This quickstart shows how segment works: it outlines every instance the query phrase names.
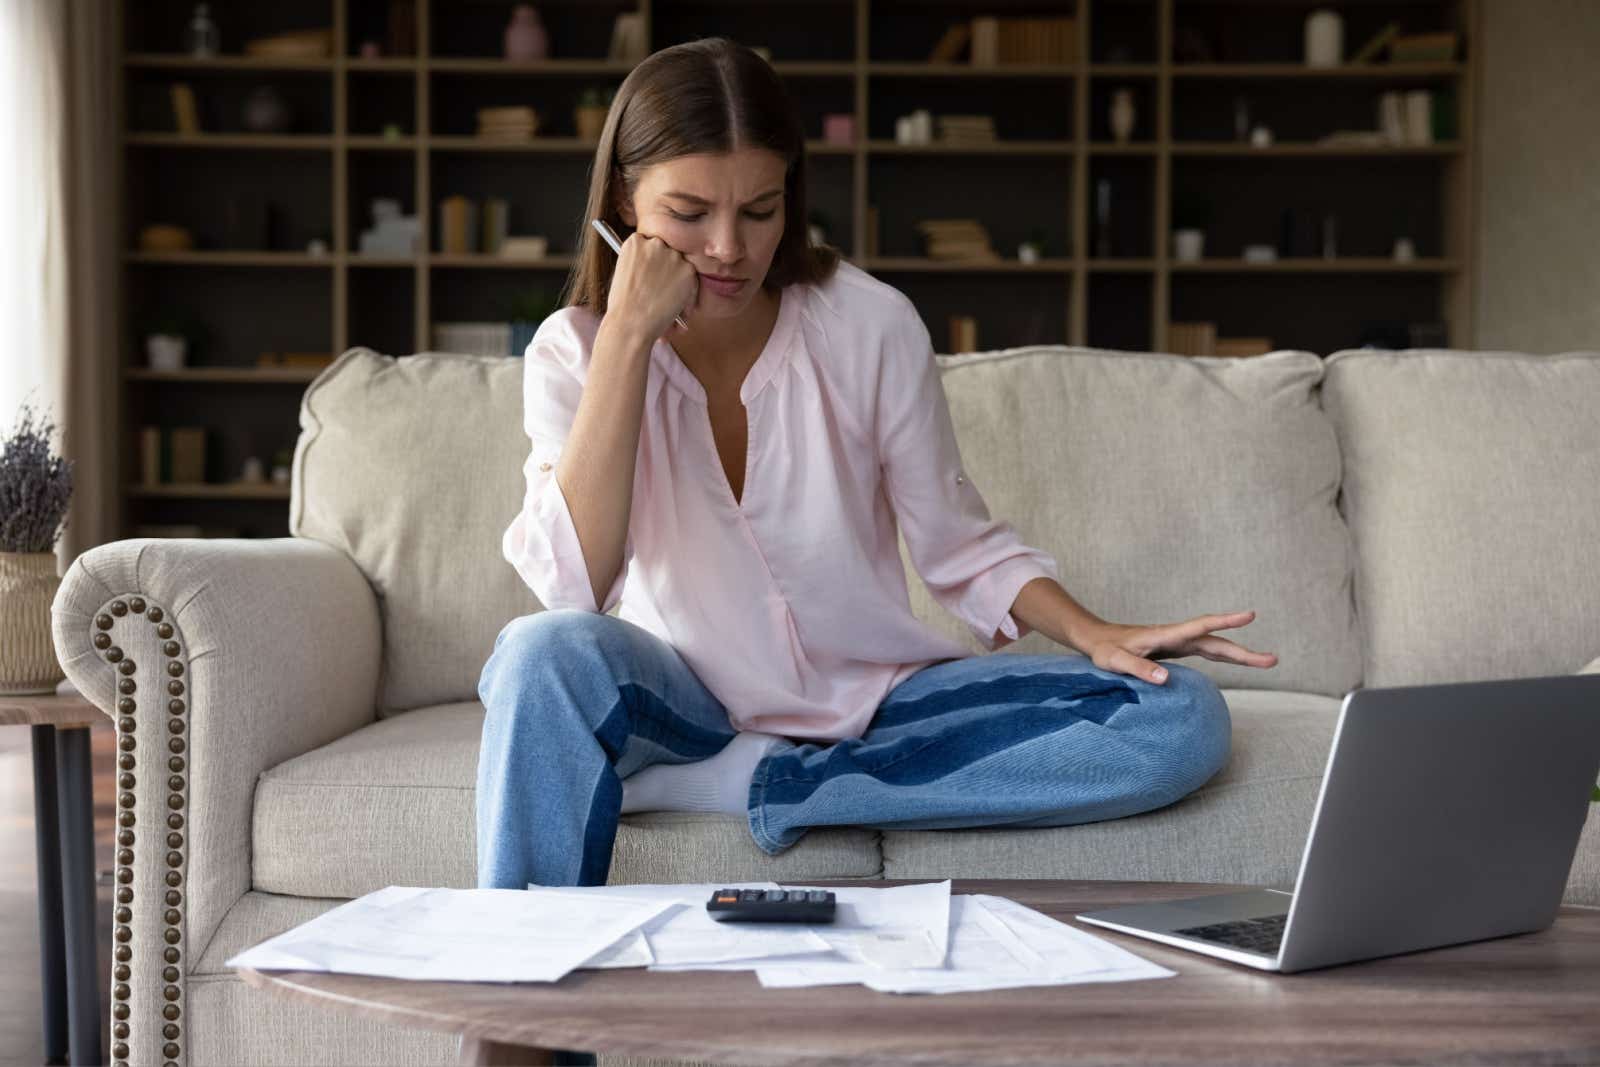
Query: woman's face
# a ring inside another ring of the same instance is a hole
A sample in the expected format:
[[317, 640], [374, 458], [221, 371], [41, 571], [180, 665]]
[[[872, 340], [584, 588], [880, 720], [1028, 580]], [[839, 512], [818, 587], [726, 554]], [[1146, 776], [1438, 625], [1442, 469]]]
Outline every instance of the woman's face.
[[[640, 233], [659, 238], [684, 255], [701, 275], [696, 314], [719, 318], [738, 318], [758, 296], [785, 229], [785, 162], [779, 154], [762, 148], [745, 148], [731, 153], [684, 156], [648, 167], [638, 184], [631, 204], [618, 205], [623, 222]], [[737, 284], [719, 285], [716, 277], [739, 279]]]

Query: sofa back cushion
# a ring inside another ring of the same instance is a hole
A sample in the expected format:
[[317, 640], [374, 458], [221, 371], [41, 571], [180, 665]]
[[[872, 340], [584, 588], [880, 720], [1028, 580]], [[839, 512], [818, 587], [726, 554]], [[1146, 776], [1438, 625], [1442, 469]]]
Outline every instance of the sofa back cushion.
[[355, 347], [342, 355], [304, 392], [292, 475], [290, 532], [336, 546], [352, 557], [374, 587], [382, 615], [384, 643], [378, 697], [380, 714], [476, 697], [477, 680], [500, 629], [513, 617], [539, 610], [539, 602], [501, 555], [500, 537], [520, 506], [524, 491], [522, 469], [529, 445], [521, 423], [522, 359], [427, 353], [398, 358]]
[[[1250, 648], [1277, 653], [1279, 664], [1269, 669], [1219, 663], [1196, 656], [1179, 658], [1225, 686], [1295, 690], [1341, 696], [1360, 681], [1359, 649], [1351, 593], [1353, 553], [1336, 503], [1341, 463], [1333, 430], [1315, 395], [1324, 369], [1317, 355], [1286, 350], [1252, 358], [1190, 357], [1057, 346], [1033, 346], [996, 352], [938, 357], [965, 468], [995, 517], [1010, 521], [1024, 541], [1055, 556], [1066, 591], [1097, 616], [1120, 623], [1167, 623], [1200, 615], [1255, 609], [1250, 625], [1220, 633]], [[976, 652], [976, 638], [936, 607], [901, 546], [916, 614]], [[1002, 650], [1027, 653], [1061, 652], [1062, 648], [1036, 632]]]
[[1389, 352], [1348, 350], [1329, 356], [1322, 398], [1339, 436], [1345, 463], [1343, 505], [1358, 551], [1356, 591], [1368, 685], [1401, 685], [1572, 673], [1596, 656], [1600, 631], [1600, 353], [1584, 352], [1555, 356], [1444, 350]]
[[[939, 359], [966, 467], [995, 515], [1013, 522], [1025, 539], [1057, 557], [1067, 590], [1100, 616], [1120, 622], [1174, 622], [1202, 613], [1254, 608], [1258, 620], [1227, 635], [1281, 657], [1271, 671], [1183, 658], [1225, 685], [1341, 694], [1359, 680], [1347, 534], [1335, 508], [1340, 469], [1332, 429], [1313, 395], [1323, 368], [1316, 356], [1288, 351], [1249, 359], [1193, 358], [1048, 346]], [[521, 422], [522, 359], [427, 353], [397, 358], [357, 347], [343, 354], [303, 394], [291, 496], [290, 533], [335, 545], [354, 559], [378, 594], [384, 629], [380, 714], [475, 698], [478, 676], [504, 623], [542, 607], [501, 555], [500, 538], [523, 498], [522, 466], [529, 446]], [[979, 651], [970, 632], [933, 602], [907, 559], [913, 607], [924, 621]], [[1036, 634], [1006, 651], [1063, 651]]]

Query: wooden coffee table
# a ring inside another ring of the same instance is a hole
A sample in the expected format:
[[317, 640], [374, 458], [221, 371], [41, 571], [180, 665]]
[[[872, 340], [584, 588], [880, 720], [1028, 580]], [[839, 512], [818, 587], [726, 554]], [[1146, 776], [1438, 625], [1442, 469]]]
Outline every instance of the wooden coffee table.
[[[1324, 1064], [1364, 1062], [1598, 1063], [1600, 1053], [1600, 909], [1564, 907], [1550, 930], [1289, 975], [1264, 972], [1079, 922], [1072, 915], [1094, 909], [1247, 888], [1212, 884], [1037, 880], [953, 880], [952, 892], [1002, 895], [1117, 944], [1179, 973], [1174, 978], [944, 994], [884, 994], [856, 985], [764, 990], [751, 971], [651, 972], [642, 968], [573, 971], [556, 983], [509, 985], [427, 982], [302, 972], [240, 972], [247, 983], [274, 993], [396, 1024], [462, 1035], [461, 1063], [550, 1064], [552, 1048], [742, 1064], [797, 1065], [926, 1064]], [[893, 886], [927, 879], [864, 882], [829, 880], [794, 884]]]

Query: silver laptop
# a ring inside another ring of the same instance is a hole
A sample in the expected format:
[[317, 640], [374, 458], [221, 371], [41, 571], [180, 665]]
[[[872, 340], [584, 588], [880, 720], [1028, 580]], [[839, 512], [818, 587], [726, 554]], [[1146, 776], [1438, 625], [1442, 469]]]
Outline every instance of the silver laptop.
[[1107, 909], [1076, 916], [1086, 922], [1270, 971], [1287, 973], [1544, 929], [1554, 923], [1600, 769], [1600, 674], [1354, 690], [1343, 701], [1294, 892], [1268, 888]]

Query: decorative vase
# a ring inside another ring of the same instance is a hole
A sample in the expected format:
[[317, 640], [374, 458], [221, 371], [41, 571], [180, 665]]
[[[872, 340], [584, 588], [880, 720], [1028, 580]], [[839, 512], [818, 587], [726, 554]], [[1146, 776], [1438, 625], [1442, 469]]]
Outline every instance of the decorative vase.
[[1124, 144], [1129, 141], [1136, 122], [1136, 109], [1132, 89], [1117, 89], [1113, 94], [1109, 114], [1110, 127], [1117, 143]]
[[186, 359], [187, 340], [183, 336], [168, 334], [152, 334], [146, 337], [146, 349], [149, 367], [158, 371], [174, 371], [182, 369], [185, 365]]
[[282, 96], [272, 86], [261, 86], [253, 91], [246, 100], [242, 116], [245, 127], [252, 132], [263, 133], [285, 133], [290, 126], [290, 114], [288, 105]]
[[51, 607], [60, 582], [55, 551], [29, 553], [0, 552], [0, 616], [7, 620], [0, 630], [0, 695], [52, 694], [65, 676], [57, 660], [52, 640]]
[[1308, 15], [1305, 25], [1305, 61], [1307, 66], [1320, 68], [1337, 67], [1342, 63], [1343, 49], [1343, 23], [1338, 13], [1327, 9], [1319, 9]]
[[1197, 228], [1183, 228], [1173, 231], [1175, 260], [1182, 262], [1197, 262], [1203, 257], [1205, 231]]
[[548, 58], [549, 46], [548, 34], [536, 9], [526, 4], [517, 4], [504, 32], [504, 51], [506, 59], [512, 61], [529, 61]]

